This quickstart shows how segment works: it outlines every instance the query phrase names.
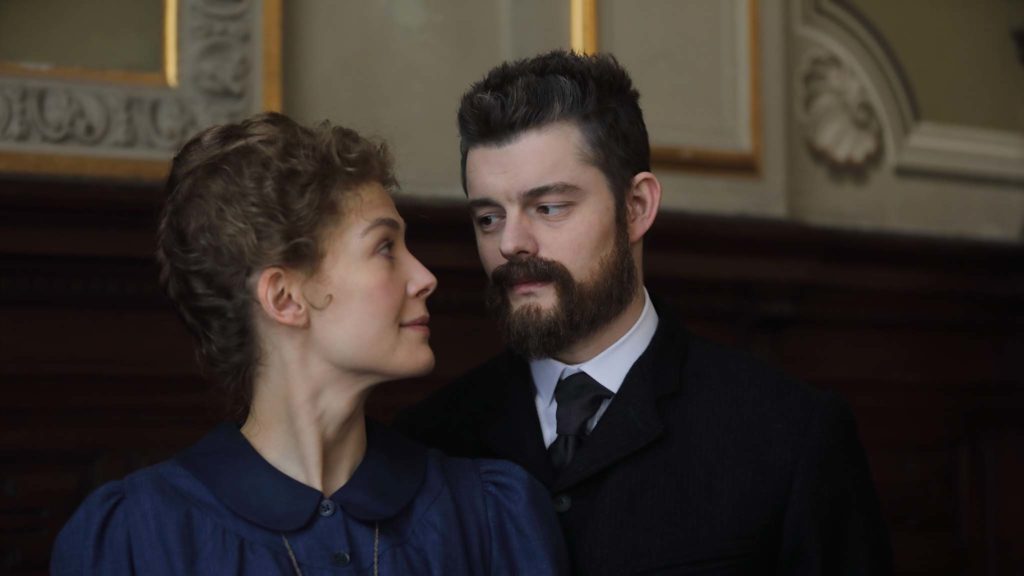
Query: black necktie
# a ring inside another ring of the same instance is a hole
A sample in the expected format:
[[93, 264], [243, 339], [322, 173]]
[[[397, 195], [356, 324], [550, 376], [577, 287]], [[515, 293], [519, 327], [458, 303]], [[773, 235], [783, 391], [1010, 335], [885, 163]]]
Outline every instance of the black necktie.
[[558, 436], [548, 449], [549, 456], [556, 472], [560, 472], [572, 459], [586, 432], [587, 421], [596, 413], [604, 399], [611, 398], [613, 394], [585, 373], [581, 371], [562, 379], [557, 383], [554, 394], [557, 405], [556, 419]]

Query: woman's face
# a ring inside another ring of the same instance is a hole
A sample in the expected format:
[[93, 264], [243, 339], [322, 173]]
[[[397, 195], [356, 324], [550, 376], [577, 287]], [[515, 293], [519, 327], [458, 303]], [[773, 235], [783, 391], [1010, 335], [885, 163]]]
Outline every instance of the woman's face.
[[310, 325], [313, 354], [341, 372], [373, 380], [385, 380], [421, 375], [432, 369], [435, 360], [429, 344], [428, 314], [426, 300], [436, 287], [436, 278], [409, 251], [404, 241], [405, 225], [388, 193], [377, 183], [363, 186], [343, 201], [344, 218], [325, 235], [324, 258], [318, 272], [308, 283], [305, 294], [310, 305]]

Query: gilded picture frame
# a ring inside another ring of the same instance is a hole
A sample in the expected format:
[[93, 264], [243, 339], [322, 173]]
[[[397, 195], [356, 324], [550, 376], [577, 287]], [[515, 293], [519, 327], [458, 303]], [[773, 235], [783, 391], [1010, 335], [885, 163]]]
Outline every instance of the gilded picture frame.
[[[758, 0], [746, 0], [747, 52], [746, 56], [749, 93], [746, 109], [748, 116], [749, 133], [746, 137], [749, 145], [741, 149], [726, 149], [664, 142], [652, 141], [651, 158], [654, 164], [687, 171], [724, 173], [748, 176], [760, 175], [762, 160], [762, 140], [759, 17]], [[599, 0], [570, 0], [570, 45], [572, 50], [582, 53], [593, 53], [603, 50], [611, 50], [614, 54], [614, 47], [602, 46], [599, 31]]]

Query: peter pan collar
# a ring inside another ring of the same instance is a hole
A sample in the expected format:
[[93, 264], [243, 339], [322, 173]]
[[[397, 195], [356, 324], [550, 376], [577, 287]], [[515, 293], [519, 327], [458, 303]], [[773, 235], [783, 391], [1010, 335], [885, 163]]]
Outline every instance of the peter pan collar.
[[[323, 497], [319, 491], [288, 476], [271, 465], [252, 447], [234, 423], [223, 423], [196, 444], [177, 456], [178, 462], [205, 485], [217, 498], [236, 514], [269, 530], [287, 532], [303, 527], [313, 518]], [[366, 454], [349, 481], [330, 497], [345, 513], [362, 521], [378, 521], [396, 516], [416, 495], [424, 479], [426, 466], [426, 449], [375, 423], [367, 422], [367, 443]]]

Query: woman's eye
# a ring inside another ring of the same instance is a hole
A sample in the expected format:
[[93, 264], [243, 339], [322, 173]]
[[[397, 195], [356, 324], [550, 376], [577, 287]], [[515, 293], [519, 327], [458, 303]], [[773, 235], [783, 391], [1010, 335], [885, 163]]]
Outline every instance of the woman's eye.
[[388, 240], [381, 243], [378, 248], [377, 252], [386, 256], [391, 256], [393, 251], [394, 245], [394, 241]]

